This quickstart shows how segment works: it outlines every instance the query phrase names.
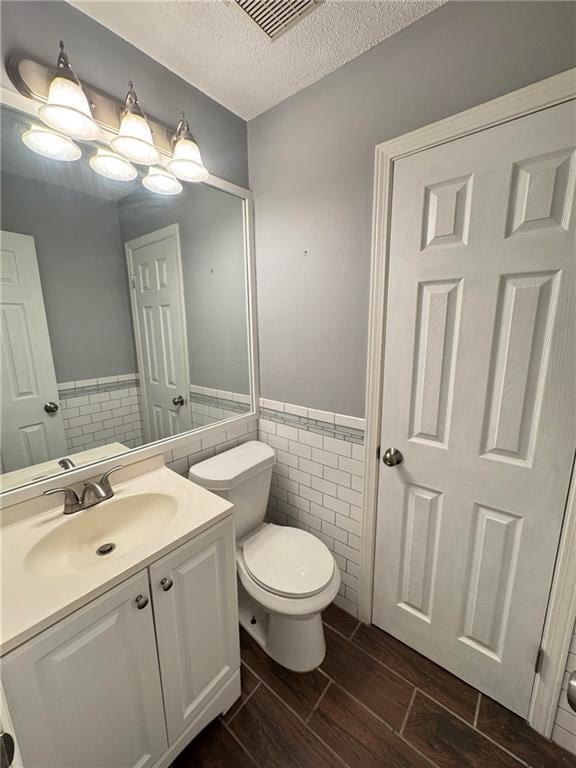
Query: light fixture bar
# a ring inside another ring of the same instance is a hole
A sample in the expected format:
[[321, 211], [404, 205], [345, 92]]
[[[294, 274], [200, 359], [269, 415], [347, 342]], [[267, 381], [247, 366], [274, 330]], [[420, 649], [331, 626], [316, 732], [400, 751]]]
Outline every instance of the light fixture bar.
[[[6, 59], [6, 69], [12, 83], [21, 94], [43, 104], [47, 102], [50, 84], [54, 73], [54, 67], [46, 65], [27, 56], [11, 55]], [[120, 116], [124, 108], [124, 103], [87, 83], [83, 79], [82, 87], [90, 104], [94, 121], [106, 132], [117, 134], [120, 127]], [[146, 114], [146, 118], [154, 137], [154, 144], [167, 161], [172, 158], [172, 139], [175, 133], [175, 128]]]

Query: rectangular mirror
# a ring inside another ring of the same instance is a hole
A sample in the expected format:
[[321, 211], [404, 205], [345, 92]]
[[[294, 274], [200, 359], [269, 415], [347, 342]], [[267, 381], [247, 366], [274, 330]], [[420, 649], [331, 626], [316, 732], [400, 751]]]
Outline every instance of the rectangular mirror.
[[112, 180], [96, 173], [89, 164], [98, 149], [83, 143], [79, 159], [66, 162], [40, 156], [24, 145], [22, 136], [36, 120], [5, 106], [1, 108], [1, 181], [0, 342], [2, 357], [1, 401], [1, 487], [3, 491], [64, 471], [66, 467], [86, 464], [253, 411], [247, 240], [246, 199], [208, 184], [184, 184], [181, 193], [170, 197], [147, 190], [141, 182], [148, 169], [138, 168], [137, 177], [129, 181]]

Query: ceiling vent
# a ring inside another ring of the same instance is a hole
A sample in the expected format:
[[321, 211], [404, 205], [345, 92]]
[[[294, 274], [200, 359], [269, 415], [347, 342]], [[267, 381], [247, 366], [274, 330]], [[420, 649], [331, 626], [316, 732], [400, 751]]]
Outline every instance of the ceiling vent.
[[236, 0], [237, 3], [246, 13], [272, 40], [276, 38], [297, 22], [305, 15], [319, 5], [321, 0]]

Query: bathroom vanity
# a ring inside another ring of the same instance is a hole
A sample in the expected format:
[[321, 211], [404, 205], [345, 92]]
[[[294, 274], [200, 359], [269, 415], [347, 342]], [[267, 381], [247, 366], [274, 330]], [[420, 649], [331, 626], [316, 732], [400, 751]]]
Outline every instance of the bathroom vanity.
[[[238, 625], [232, 505], [163, 467], [158, 465], [142, 474], [115, 483], [115, 498], [65, 518], [59, 497], [32, 501], [6, 511], [0, 536], [5, 584], [1, 646], [2, 681], [7, 705], [24, 766], [48, 765], [63, 768], [91, 768], [95, 766], [135, 766], [149, 768], [169, 765], [182, 748], [212, 719], [229, 708], [240, 694]], [[101, 556], [96, 550], [112, 543], [115, 547]], [[38, 510], [41, 503], [51, 509]]]

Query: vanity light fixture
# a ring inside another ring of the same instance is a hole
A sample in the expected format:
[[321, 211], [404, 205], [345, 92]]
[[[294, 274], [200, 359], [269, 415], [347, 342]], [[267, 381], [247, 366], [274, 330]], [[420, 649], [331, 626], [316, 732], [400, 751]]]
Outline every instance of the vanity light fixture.
[[160, 161], [160, 154], [153, 142], [152, 132], [140, 105], [132, 81], [130, 81], [124, 109], [122, 113], [120, 126], [118, 135], [111, 140], [111, 145], [115, 151], [132, 162], [145, 165], [154, 165]]
[[145, 188], [152, 192], [168, 196], [179, 195], [183, 189], [182, 185], [174, 175], [161, 166], [151, 166], [147, 175], [142, 179], [142, 183]]
[[174, 145], [173, 156], [172, 160], [167, 164], [168, 169], [178, 178], [184, 181], [191, 182], [200, 182], [205, 181], [209, 178], [209, 173], [203, 164], [201, 157], [199, 148], [191, 132], [189, 124], [185, 118], [185, 114], [182, 112], [173, 141]]
[[22, 140], [26, 147], [38, 154], [44, 157], [60, 161], [69, 162], [77, 160], [81, 157], [81, 150], [70, 138], [61, 135], [41, 126], [36, 125], [32, 125], [30, 129], [23, 133]]
[[130, 181], [136, 178], [137, 174], [136, 168], [126, 159], [106, 148], [100, 148], [94, 156], [90, 158], [89, 163], [92, 169], [100, 175], [106, 178], [118, 181]]
[[49, 89], [47, 103], [39, 107], [39, 116], [45, 124], [65, 135], [74, 138], [88, 140], [96, 138], [99, 133], [99, 129], [92, 116], [88, 100], [82, 89], [80, 82], [71, 67], [68, 56], [64, 49], [64, 44], [60, 40], [60, 52], [58, 56], [56, 68]]

